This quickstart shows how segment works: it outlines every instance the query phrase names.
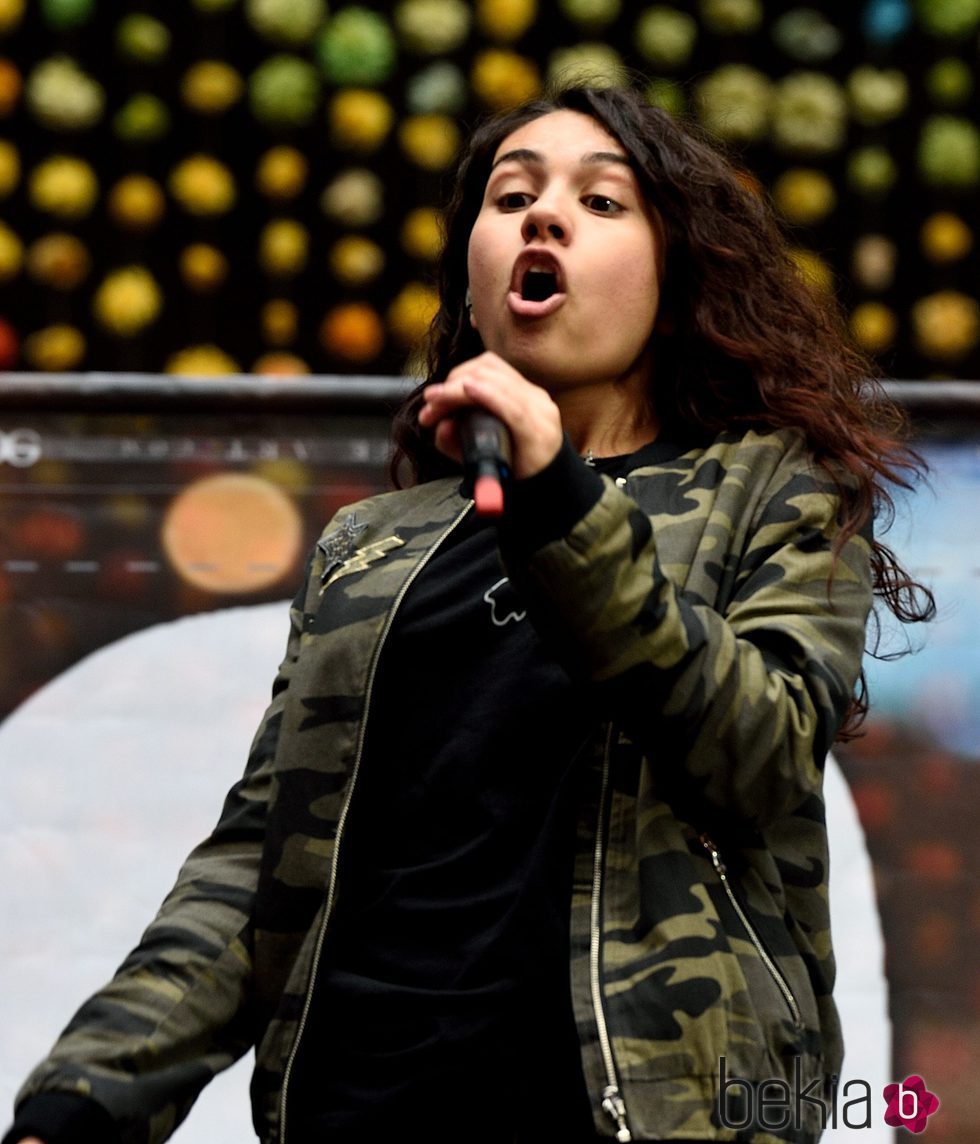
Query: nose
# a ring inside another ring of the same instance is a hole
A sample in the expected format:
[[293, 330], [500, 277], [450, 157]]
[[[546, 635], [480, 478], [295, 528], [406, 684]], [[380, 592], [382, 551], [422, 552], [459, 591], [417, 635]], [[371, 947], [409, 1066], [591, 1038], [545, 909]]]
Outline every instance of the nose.
[[560, 243], [567, 243], [571, 234], [570, 221], [560, 207], [551, 199], [539, 197], [528, 209], [525, 213], [522, 225], [522, 235], [525, 242], [549, 236]]

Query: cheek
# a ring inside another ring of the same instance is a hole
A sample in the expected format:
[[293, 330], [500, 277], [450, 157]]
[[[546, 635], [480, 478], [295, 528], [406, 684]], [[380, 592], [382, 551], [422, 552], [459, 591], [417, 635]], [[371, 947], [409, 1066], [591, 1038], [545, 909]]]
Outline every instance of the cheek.
[[613, 256], [606, 250], [604, 260], [604, 292], [609, 306], [614, 310], [614, 323], [624, 332], [623, 326], [638, 327], [640, 333], [647, 327], [651, 328], [656, 320], [660, 294], [660, 276], [654, 248], [640, 237], [634, 242], [621, 244]]
[[467, 257], [467, 270], [472, 306], [470, 310], [470, 323], [475, 328], [479, 327], [483, 306], [492, 295], [494, 282], [499, 275], [500, 257], [493, 256], [500, 246], [490, 228], [478, 220], [470, 234]]
[[660, 276], [656, 247], [644, 236], [635, 243], [630, 245], [625, 253], [622, 266], [623, 276], [625, 278], [648, 295], [658, 293]]
[[485, 282], [492, 272], [494, 261], [493, 253], [497, 244], [492, 229], [482, 218], [478, 218], [471, 232], [468, 247], [467, 261], [469, 278], [471, 282]]

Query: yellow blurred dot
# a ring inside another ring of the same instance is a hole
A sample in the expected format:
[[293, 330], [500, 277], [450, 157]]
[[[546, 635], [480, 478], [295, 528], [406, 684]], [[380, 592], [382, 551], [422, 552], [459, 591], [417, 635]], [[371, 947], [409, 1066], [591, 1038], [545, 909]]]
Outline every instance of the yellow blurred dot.
[[776, 206], [789, 222], [804, 225], [812, 224], [821, 220], [835, 208], [837, 199], [836, 192], [830, 179], [820, 171], [807, 168], [795, 168], [781, 174], [773, 186], [773, 196]]
[[404, 250], [413, 257], [426, 261], [435, 261], [441, 253], [444, 241], [444, 233], [440, 213], [433, 208], [423, 207], [412, 211], [406, 216], [401, 229], [401, 243]]
[[88, 274], [90, 267], [90, 258], [85, 245], [73, 235], [57, 232], [40, 237], [32, 244], [27, 253], [27, 269], [31, 276], [41, 283], [56, 289], [69, 290], [80, 284]]
[[189, 156], [178, 163], [171, 172], [168, 182], [170, 192], [183, 208], [191, 214], [201, 216], [217, 215], [227, 212], [235, 203], [237, 191], [233, 175], [227, 166], [209, 155], [200, 153]]
[[213, 246], [203, 243], [195, 243], [187, 247], [181, 252], [179, 262], [180, 273], [187, 286], [194, 290], [205, 293], [215, 290], [225, 281], [229, 272], [228, 260], [223, 253]]
[[376, 150], [388, 135], [394, 119], [394, 112], [390, 103], [379, 92], [363, 89], [350, 89], [339, 92], [331, 101], [328, 108], [328, 117], [332, 138], [337, 145], [366, 153]]
[[110, 215], [118, 224], [136, 231], [149, 230], [160, 222], [165, 212], [166, 202], [163, 190], [155, 180], [143, 174], [130, 174], [119, 180], [108, 193], [107, 207]]
[[90, 212], [98, 196], [99, 184], [93, 168], [85, 161], [66, 155], [54, 155], [43, 161], [31, 172], [29, 183], [29, 195], [32, 206], [65, 219], [75, 220], [83, 217]]
[[332, 272], [337, 279], [347, 285], [363, 285], [375, 279], [382, 272], [385, 262], [384, 252], [378, 244], [362, 236], [350, 235], [338, 240], [331, 249], [329, 256], [329, 264]]
[[936, 263], [954, 262], [966, 256], [972, 248], [974, 237], [971, 228], [957, 215], [950, 212], [937, 212], [928, 217], [923, 225], [920, 235], [920, 241], [922, 249], [927, 258]]
[[184, 102], [191, 110], [201, 114], [221, 114], [233, 105], [244, 93], [244, 80], [229, 64], [219, 60], [203, 60], [192, 65], [183, 76], [180, 86], [181, 96]]
[[508, 42], [519, 38], [531, 27], [537, 15], [537, 0], [477, 0], [476, 16], [480, 29], [488, 36], [495, 39]]
[[280, 350], [276, 350], [261, 355], [254, 363], [252, 372], [259, 375], [270, 376], [301, 376], [310, 374], [309, 367], [304, 360], [294, 354]]
[[943, 361], [956, 361], [974, 349], [980, 338], [980, 307], [976, 299], [954, 290], [943, 290], [921, 298], [913, 305], [911, 313], [916, 343], [925, 355]]
[[416, 164], [426, 170], [438, 171], [447, 167], [456, 155], [460, 141], [460, 132], [455, 122], [446, 115], [426, 115], [410, 116], [402, 122], [398, 130], [399, 141], [406, 155]]
[[297, 334], [299, 318], [298, 310], [295, 304], [285, 299], [272, 299], [262, 307], [260, 321], [264, 340], [271, 345], [280, 346], [288, 344], [294, 340]]
[[20, 272], [24, 258], [24, 246], [17, 234], [0, 221], [0, 282], [5, 282], [15, 277]]
[[474, 61], [471, 77], [472, 88], [480, 100], [494, 110], [504, 110], [515, 106], [538, 95], [541, 89], [541, 77], [537, 66], [530, 60], [513, 52], [497, 49], [491, 49], [479, 53]]
[[278, 199], [290, 199], [299, 194], [305, 185], [308, 172], [308, 163], [303, 154], [294, 147], [283, 145], [270, 148], [260, 158], [256, 172], [256, 186], [260, 192], [268, 197]]
[[219, 347], [209, 343], [185, 347], [167, 359], [165, 370], [168, 374], [188, 376], [222, 376], [240, 373], [238, 363]]
[[275, 484], [258, 476], [242, 473], [224, 473], [200, 479], [183, 490], [167, 509], [162, 526], [162, 547], [171, 565], [181, 578], [198, 588], [215, 593], [238, 594], [261, 591], [275, 584], [294, 569], [302, 538], [302, 523], [294, 502]]
[[897, 320], [893, 311], [884, 304], [877, 302], [866, 302], [857, 306], [850, 316], [850, 329], [855, 340], [867, 353], [878, 354], [893, 345], [897, 331]]
[[267, 224], [261, 232], [259, 244], [259, 261], [264, 270], [271, 275], [286, 277], [299, 273], [306, 264], [309, 248], [309, 233], [303, 225], [293, 219], [277, 219]]
[[410, 282], [405, 286], [392, 303], [387, 312], [388, 325], [395, 339], [406, 348], [413, 347], [424, 339], [439, 307], [439, 295], [434, 289], [418, 282]]
[[6, 197], [17, 187], [21, 176], [21, 167], [19, 154], [16, 148], [9, 142], [5, 140], [0, 140], [0, 197]]
[[123, 337], [136, 335], [158, 318], [163, 305], [163, 294], [157, 281], [146, 267], [141, 265], [132, 265], [111, 271], [96, 290], [92, 303], [93, 313], [100, 325], [113, 334]]
[[25, 14], [26, 0], [0, 0], [0, 32], [6, 32], [17, 26]]
[[68, 371], [76, 368], [84, 356], [86, 349], [85, 338], [79, 330], [69, 325], [55, 324], [35, 332], [25, 339], [23, 350], [25, 359], [35, 368], [42, 371], [59, 372]]

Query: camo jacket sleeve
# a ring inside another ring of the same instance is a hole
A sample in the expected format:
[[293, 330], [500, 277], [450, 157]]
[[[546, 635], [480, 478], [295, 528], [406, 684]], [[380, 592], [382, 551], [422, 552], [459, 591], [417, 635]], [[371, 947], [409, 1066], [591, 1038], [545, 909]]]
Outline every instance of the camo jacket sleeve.
[[272, 698], [253, 740], [243, 778], [229, 791], [215, 832], [189, 855], [159, 913], [109, 983], [79, 1009], [47, 1057], [32, 1073], [16, 1098], [19, 1110], [37, 1092], [64, 1092], [94, 1100], [112, 1115], [124, 1142], [161, 1141], [171, 1134], [207, 1082], [251, 1047], [253, 1033], [249, 1002], [251, 965], [251, 909], [257, 882], [274, 757], [287, 689], [300, 652], [305, 586], [291, 609], [290, 633], [286, 653], [273, 686]]
[[824, 758], [847, 711], [860, 667], [872, 594], [868, 540], [856, 535], [833, 557], [840, 503], [832, 482], [809, 457], [798, 434], [783, 432], [725, 437], [662, 468], [633, 472], [623, 488], [587, 469], [566, 448], [534, 490], [519, 490], [514, 502], [515, 519], [501, 544], [505, 565], [528, 603], [529, 613], [571, 671], [590, 680], [600, 709], [641, 746], [668, 788], [694, 795], [702, 805], [758, 828], [797, 808], [821, 788]]

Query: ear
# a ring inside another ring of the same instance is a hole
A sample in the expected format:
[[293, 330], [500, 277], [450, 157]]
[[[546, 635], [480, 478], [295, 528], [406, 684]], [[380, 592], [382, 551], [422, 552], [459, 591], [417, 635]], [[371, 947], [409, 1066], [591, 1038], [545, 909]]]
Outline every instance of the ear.
[[467, 286], [464, 302], [467, 312], [470, 325], [472, 329], [477, 330], [478, 326], [476, 319], [473, 312], [472, 296], [470, 288]]

